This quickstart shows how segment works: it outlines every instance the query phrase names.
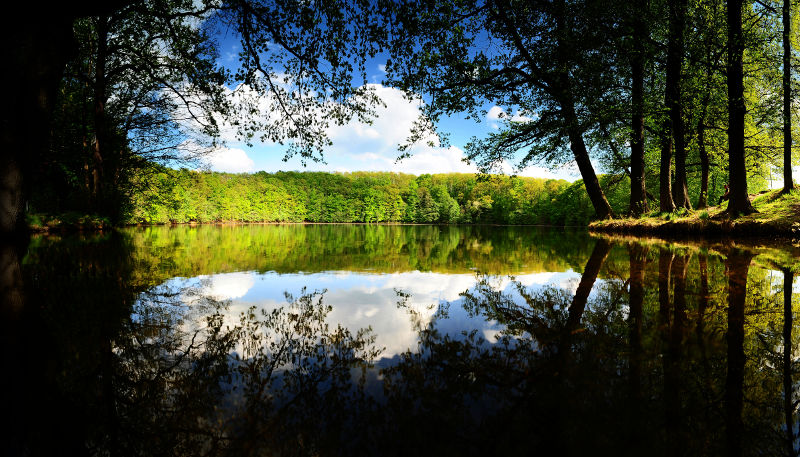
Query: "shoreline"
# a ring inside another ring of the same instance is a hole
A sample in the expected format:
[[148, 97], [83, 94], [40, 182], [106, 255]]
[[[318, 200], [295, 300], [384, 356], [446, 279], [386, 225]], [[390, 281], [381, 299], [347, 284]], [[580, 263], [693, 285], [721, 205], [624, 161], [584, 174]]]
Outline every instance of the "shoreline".
[[751, 195], [751, 200], [757, 212], [731, 220], [726, 213], [726, 205], [706, 208], [701, 210], [691, 210], [673, 213], [654, 213], [638, 218], [625, 218], [594, 221], [589, 224], [589, 231], [597, 233], [620, 234], [642, 236], [655, 236], [668, 239], [694, 237], [714, 238], [731, 237], [765, 237], [800, 238], [800, 190], [796, 189], [789, 194], [781, 194], [779, 190]]
[[210, 226], [227, 227], [261, 225], [350, 225], [373, 226], [445, 226], [464, 227], [468, 226], [475, 227], [533, 227], [576, 230], [587, 230], [588, 226], [563, 226], [532, 224], [502, 224], [490, 223], [478, 224], [456, 223], [421, 223], [399, 222], [317, 222], [305, 221], [301, 222], [283, 221], [216, 221], [208, 222], [155, 223], [151, 224], [144, 223], [116, 225], [106, 224], [76, 223], [63, 223], [55, 225], [44, 225], [28, 226], [31, 234], [94, 233], [99, 233], [127, 228], [174, 227], [187, 226], [191, 227]]

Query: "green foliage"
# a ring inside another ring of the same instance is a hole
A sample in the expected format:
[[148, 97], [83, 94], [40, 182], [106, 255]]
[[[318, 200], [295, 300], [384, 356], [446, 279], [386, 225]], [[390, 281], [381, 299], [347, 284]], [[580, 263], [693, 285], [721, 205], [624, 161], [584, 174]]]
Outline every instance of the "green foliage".
[[[291, 172], [240, 174], [197, 172], [184, 169], [176, 170], [161, 167], [150, 173], [141, 173], [135, 176], [134, 185], [140, 190], [132, 195], [125, 222], [137, 224], [231, 222], [298, 222], [339, 223], [360, 222], [369, 223], [388, 222], [469, 224], [480, 223], [550, 225], [585, 225], [594, 218], [594, 211], [580, 181], [572, 184], [565, 181], [501, 176], [478, 177], [468, 174], [411, 175], [385, 172], [362, 172], [339, 174], [316, 172]], [[627, 178], [603, 177], [601, 182], [615, 211], [623, 211], [627, 201]]]

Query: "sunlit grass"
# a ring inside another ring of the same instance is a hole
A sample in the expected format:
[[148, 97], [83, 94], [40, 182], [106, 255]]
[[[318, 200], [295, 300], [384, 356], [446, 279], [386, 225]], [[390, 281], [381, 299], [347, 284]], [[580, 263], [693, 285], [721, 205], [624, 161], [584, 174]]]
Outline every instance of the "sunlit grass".
[[668, 213], [655, 210], [639, 218], [630, 218], [592, 222], [591, 227], [626, 228], [639, 227], [645, 229], [656, 228], [663, 225], [673, 226], [689, 231], [701, 231], [708, 227], [720, 226], [724, 225], [729, 228], [734, 228], [738, 226], [754, 228], [759, 226], [763, 226], [774, 231], [786, 234], [793, 233], [800, 234], [800, 189], [796, 189], [785, 195], [778, 189], [751, 196], [751, 201], [757, 212], [749, 215], [731, 219], [727, 213], [727, 200], [718, 205], [696, 210], [679, 209]]

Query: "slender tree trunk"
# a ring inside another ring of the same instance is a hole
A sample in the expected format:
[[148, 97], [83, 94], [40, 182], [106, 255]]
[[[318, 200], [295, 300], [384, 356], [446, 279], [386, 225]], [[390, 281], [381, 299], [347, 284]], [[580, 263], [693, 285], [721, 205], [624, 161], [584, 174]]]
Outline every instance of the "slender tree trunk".
[[[680, 82], [682, 55], [681, 46], [682, 27], [679, 23], [680, 14], [676, 0], [669, 0], [669, 28], [666, 70], [665, 99], [665, 107], [667, 111], [664, 127], [660, 166], [660, 211], [665, 212], [672, 212], [677, 208], [672, 189], [672, 162], [673, 148], [678, 148], [677, 139], [683, 134], [680, 101]], [[683, 145], [682, 139], [679, 145]]]
[[747, 176], [745, 160], [744, 137], [744, 127], [745, 111], [743, 77], [743, 55], [744, 47], [742, 27], [742, 0], [728, 0], [727, 4], [728, 38], [727, 86], [728, 92], [729, 125], [728, 127], [729, 177], [730, 195], [728, 207], [728, 212], [731, 218], [756, 212], [749, 199], [747, 187]]
[[698, 125], [698, 147], [701, 165], [701, 188], [697, 208], [700, 209], [706, 208], [708, 204], [708, 193], [709, 171], [710, 166], [708, 153], [706, 149], [705, 140], [705, 112], [704, 112]]
[[783, 173], [784, 186], [782, 192], [787, 193], [791, 191], [794, 187], [792, 173], [791, 146], [792, 148], [791, 125], [791, 43], [790, 39], [791, 27], [791, 0], [784, 0], [782, 9], [783, 33], [783, 129], [784, 156]]
[[583, 136], [584, 130], [576, 113], [574, 95], [571, 76], [568, 70], [572, 52], [571, 44], [574, 39], [565, 23], [570, 14], [567, 10], [564, 0], [555, 0], [554, 5], [554, 17], [556, 21], [556, 39], [558, 66], [559, 70], [554, 74], [555, 82], [550, 88], [550, 92], [559, 105], [570, 143], [570, 147], [578, 167], [588, 195], [599, 219], [606, 219], [613, 218], [614, 214], [600, 185], [591, 161]]
[[570, 146], [582, 177], [587, 193], [599, 219], [608, 219], [614, 217], [614, 213], [599, 183], [597, 176], [591, 163], [587, 148], [583, 139], [581, 130], [577, 125], [577, 119], [574, 115], [573, 107], [569, 106], [561, 109], [572, 112], [572, 118], [569, 122], [568, 131], [571, 144]]
[[792, 353], [794, 349], [792, 339], [793, 316], [792, 303], [793, 272], [788, 268], [783, 271], [784, 277], [783, 288], [784, 298], [783, 349], [783, 372], [784, 408], [787, 449], [787, 456], [796, 456], [795, 447], [793, 392], [794, 390], [792, 376]]
[[647, 10], [647, 0], [637, 0], [633, 9], [632, 19], [633, 23], [633, 51], [631, 59], [632, 83], [632, 104], [631, 171], [631, 188], [629, 210], [631, 216], [637, 217], [649, 211], [646, 195], [644, 149], [644, 77], [645, 43], [648, 38], [647, 28], [644, 22], [644, 17]]
[[664, 134], [662, 144], [660, 159], [659, 181], [660, 185], [659, 202], [659, 208], [661, 212], [674, 212], [675, 206], [672, 194], [671, 174], [672, 148], [671, 122], [668, 117], [665, 121]]
[[749, 267], [753, 254], [732, 249], [728, 256], [727, 264], [729, 288], [728, 300], [727, 363], [726, 386], [724, 401], [725, 401], [727, 452], [729, 456], [741, 456], [743, 443], [742, 436], [744, 429], [742, 417], [745, 355], [744, 350], [744, 311]]
[[691, 205], [688, 195], [686, 168], [686, 153], [682, 98], [681, 92], [684, 45], [685, 14], [687, 7], [686, 0], [669, 0], [670, 22], [668, 46], [666, 90], [667, 106], [669, 113], [675, 160], [675, 181], [672, 186], [673, 202], [675, 207], [691, 209]]

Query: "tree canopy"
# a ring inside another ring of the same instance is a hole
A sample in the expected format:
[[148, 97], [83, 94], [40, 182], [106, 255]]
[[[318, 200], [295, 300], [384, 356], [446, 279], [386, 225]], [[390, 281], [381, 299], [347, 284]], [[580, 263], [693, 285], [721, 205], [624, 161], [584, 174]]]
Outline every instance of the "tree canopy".
[[[608, 218], [620, 213], [640, 215], [657, 206], [661, 211], [708, 206], [730, 185], [728, 212], [732, 217], [752, 211], [748, 192], [767, 188], [775, 171], [781, 171], [786, 192], [792, 188], [793, 93], [797, 11], [789, 2], [723, 2], [719, 0], [644, 0], [624, 3], [599, 0], [518, 1], [514, 0], [318, 2], [144, 0], [112, 2], [100, 7], [82, 6], [6, 23], [5, 41], [12, 65], [20, 70], [4, 76], [8, 87], [19, 87], [3, 110], [2, 204], [4, 234], [18, 230], [23, 209], [31, 202], [47, 200], [53, 195], [72, 195], [74, 209], [104, 213], [120, 220], [125, 200], [141, 190], [138, 170], [189, 159], [216, 146], [223, 129], [243, 140], [288, 143], [286, 158], [298, 153], [303, 162], [324, 160], [328, 127], [354, 120], [368, 122], [380, 101], [367, 83], [366, 62], [379, 54], [388, 58], [384, 83], [423, 100], [424, 115], [408, 142], [424, 139], [443, 117], [457, 114], [481, 121], [489, 108], [499, 107], [504, 113], [502, 128], [466, 144], [466, 156], [485, 172], [509, 161], [518, 166], [575, 162], [597, 218]], [[230, 72], [217, 63], [216, 34], [231, 33], [240, 39], [239, 66]], [[598, 166], [616, 182], [630, 182], [628, 208], [614, 209], [600, 182]], [[426, 204], [442, 194], [435, 186], [416, 196]]]

